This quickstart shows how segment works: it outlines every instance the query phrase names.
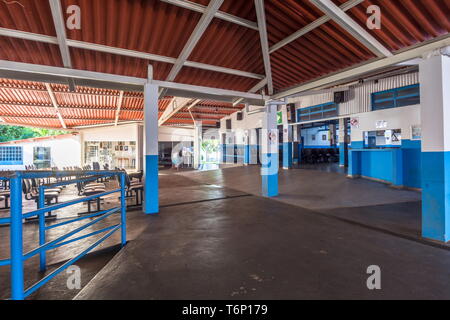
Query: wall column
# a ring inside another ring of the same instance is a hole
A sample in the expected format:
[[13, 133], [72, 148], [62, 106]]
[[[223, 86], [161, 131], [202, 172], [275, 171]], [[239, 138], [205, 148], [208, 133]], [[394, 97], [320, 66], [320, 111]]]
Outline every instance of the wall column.
[[145, 152], [144, 163], [144, 194], [143, 211], [147, 214], [155, 214], [159, 212], [158, 176], [158, 86], [148, 82], [144, 87], [144, 148]]
[[250, 142], [249, 144], [250, 138], [250, 130], [245, 130], [244, 133], [244, 165], [248, 165], [250, 162]]
[[262, 180], [262, 195], [266, 197], [273, 197], [278, 195], [278, 177], [279, 163], [278, 148], [279, 150], [278, 141], [277, 116], [277, 105], [273, 104], [266, 105], [266, 111], [264, 114], [262, 124], [262, 137], [261, 141], [262, 151], [262, 166], [261, 170]]
[[283, 133], [283, 169], [292, 169], [293, 159], [293, 127], [288, 125], [288, 110], [286, 105], [285, 104], [282, 108]]
[[340, 158], [339, 163], [341, 167], [342, 167], [348, 166], [348, 129], [347, 120], [344, 118], [340, 118], [339, 121], [339, 156]]
[[284, 125], [283, 126], [283, 169], [292, 169], [293, 159], [293, 144], [292, 140], [293, 136], [292, 131], [293, 130], [292, 126], [286, 124]]
[[249, 132], [249, 164], [255, 165], [258, 164], [258, 143], [257, 130], [255, 129], [250, 129]]
[[194, 121], [194, 156], [193, 165], [195, 169], [199, 169], [201, 164], [201, 154], [202, 134], [202, 122], [200, 121]]
[[420, 64], [420, 77], [422, 136], [422, 233], [423, 237], [445, 242], [450, 241], [450, 66], [449, 47], [430, 54]]

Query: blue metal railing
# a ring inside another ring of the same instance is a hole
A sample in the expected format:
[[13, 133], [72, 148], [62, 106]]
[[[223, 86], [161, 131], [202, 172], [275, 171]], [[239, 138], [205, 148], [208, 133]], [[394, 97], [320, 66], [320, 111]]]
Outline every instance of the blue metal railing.
[[[0, 219], [0, 224], [10, 223], [10, 259], [0, 260], [0, 266], [11, 265], [11, 300], [23, 300], [84, 256], [120, 229], [122, 246], [126, 245], [126, 202], [125, 171], [75, 171], [71, 172], [37, 171], [23, 172], [19, 171], [9, 173], [1, 177], [0, 180], [10, 180], [11, 205], [9, 217]], [[91, 237], [102, 233], [106, 233], [83, 251], [47, 275], [28, 289], [24, 288], [24, 261], [25, 261], [39, 254], [39, 261], [40, 271], [46, 271], [46, 252], [61, 247], [70, 243]], [[84, 182], [94, 181], [100, 178], [119, 176], [120, 188], [101, 193], [47, 206], [45, 204], [45, 189]], [[45, 219], [45, 214], [52, 211], [99, 198], [120, 191], [120, 205], [116, 207], [46, 226]], [[52, 177], [59, 178], [76, 176], [81, 178], [62, 180], [56, 183], [39, 186], [38, 209], [24, 214], [22, 210], [22, 185], [23, 179], [39, 179]], [[39, 217], [39, 246], [24, 254], [23, 249], [23, 218]], [[81, 226], [76, 228], [52, 241], [46, 242], [46, 231], [88, 219], [94, 219]], [[73, 236], [120, 211], [120, 223], [110, 226], [70, 239]]]

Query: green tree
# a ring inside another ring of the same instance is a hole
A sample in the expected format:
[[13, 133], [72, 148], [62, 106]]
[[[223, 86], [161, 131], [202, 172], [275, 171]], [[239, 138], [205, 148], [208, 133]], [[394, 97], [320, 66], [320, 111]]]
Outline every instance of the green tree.
[[66, 132], [67, 131], [36, 128], [25, 127], [4, 125], [0, 125], [0, 142], [8, 142], [10, 141], [26, 139], [38, 137], [59, 135], [68, 133]]

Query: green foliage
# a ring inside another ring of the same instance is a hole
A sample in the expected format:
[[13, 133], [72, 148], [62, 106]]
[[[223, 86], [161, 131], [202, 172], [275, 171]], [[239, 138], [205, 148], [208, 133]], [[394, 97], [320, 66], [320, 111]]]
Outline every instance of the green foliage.
[[58, 135], [67, 133], [66, 131], [46, 129], [15, 126], [0, 125], [0, 142], [5, 142], [32, 138]]
[[217, 152], [219, 147], [219, 141], [217, 140], [203, 140], [202, 143], [201, 147], [204, 152], [209, 153]]

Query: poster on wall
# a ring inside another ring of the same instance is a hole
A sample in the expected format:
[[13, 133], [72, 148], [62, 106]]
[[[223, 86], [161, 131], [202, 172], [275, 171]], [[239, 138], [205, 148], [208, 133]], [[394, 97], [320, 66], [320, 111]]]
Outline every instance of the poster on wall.
[[355, 117], [356, 118], [351, 118], [350, 121], [351, 126], [354, 128], [359, 128], [359, 118]]
[[379, 129], [386, 129], [387, 127], [387, 121], [382, 120], [378, 120], [377, 122], [376, 120], [376, 128]]
[[422, 136], [421, 130], [421, 126], [417, 125], [413, 125], [412, 127], [411, 125], [411, 134], [412, 140], [421, 140]]

